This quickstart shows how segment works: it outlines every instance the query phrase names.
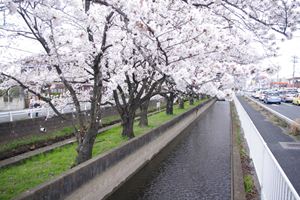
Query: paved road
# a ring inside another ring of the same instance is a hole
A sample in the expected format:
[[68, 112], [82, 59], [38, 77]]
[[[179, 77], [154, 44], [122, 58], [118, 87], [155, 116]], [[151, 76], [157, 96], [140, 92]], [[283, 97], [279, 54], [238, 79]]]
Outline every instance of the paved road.
[[[300, 106], [293, 105], [292, 103], [281, 103], [280, 105], [274, 104], [263, 104], [270, 108], [278, 112], [291, 119], [292, 120], [297, 119], [295, 118], [300, 118]], [[257, 101], [259, 101], [253, 98], [251, 98]], [[260, 101], [258, 102], [262, 103], [264, 102]]]
[[230, 108], [228, 102], [216, 102], [205, 114], [201, 116], [199, 120], [184, 133], [185, 137], [179, 138], [162, 153], [147, 165], [136, 175], [128, 182], [126, 183], [113, 195], [108, 199], [115, 200], [133, 200], [137, 199], [142, 200], [156, 200], [160, 199], [167, 200], [227, 200], [231, 199], [231, 174], [230, 155], [231, 151], [230, 142], [231, 133], [230, 122]]
[[262, 136], [270, 149], [281, 166], [295, 188], [298, 193], [300, 193], [300, 169], [299, 171], [300, 163], [300, 149], [289, 149], [283, 148], [280, 142], [295, 142], [293, 138], [283, 133], [282, 129], [274, 125], [270, 122], [266, 120], [262, 114], [251, 107], [242, 97], [238, 97], [238, 98], [251, 119]]

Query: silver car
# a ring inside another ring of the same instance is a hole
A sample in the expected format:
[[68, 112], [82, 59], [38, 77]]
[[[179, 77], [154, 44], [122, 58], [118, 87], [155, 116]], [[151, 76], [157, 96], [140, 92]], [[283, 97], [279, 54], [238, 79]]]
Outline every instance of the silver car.
[[292, 102], [294, 97], [296, 93], [287, 93], [285, 94], [284, 94], [282, 98], [282, 102]]
[[269, 104], [267, 103], [272, 103], [281, 104], [281, 99], [279, 95], [279, 93], [275, 92], [268, 92], [264, 97], [264, 103]]

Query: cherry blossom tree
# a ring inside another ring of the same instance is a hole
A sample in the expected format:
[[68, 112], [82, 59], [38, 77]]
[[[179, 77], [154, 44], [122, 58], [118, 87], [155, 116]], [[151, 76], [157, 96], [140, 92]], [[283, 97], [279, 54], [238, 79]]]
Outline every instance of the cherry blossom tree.
[[[235, 1], [225, 0], [173, 0], [157, 1], [135, 0], [83, 0], [5, 0], [0, 8], [9, 10], [12, 15], [6, 16], [6, 24], [0, 28], [0, 39], [19, 41], [24, 39], [31, 40], [40, 47], [39, 53], [9, 64], [1, 62], [1, 87], [9, 87], [13, 85], [19, 85], [45, 102], [54, 110], [56, 114], [63, 117], [57, 107], [72, 104], [75, 108], [79, 127], [75, 134], [78, 142], [76, 165], [92, 157], [93, 145], [100, 125], [101, 113], [101, 105], [114, 101], [123, 123], [123, 136], [134, 137], [133, 124], [136, 110], [140, 107], [145, 120], [150, 99], [159, 93], [167, 99], [167, 114], [173, 114], [173, 104], [177, 94], [180, 98], [188, 94], [192, 104], [194, 96], [202, 93], [213, 96], [230, 95], [234, 82], [233, 76], [239, 76], [238, 71], [243, 68], [247, 71], [257, 71], [251, 67], [261, 59], [276, 54], [276, 37], [283, 36], [289, 38], [298, 27], [299, 11], [299, 2], [295, 1], [276, 0], [271, 2], [244, 0]], [[45, 95], [41, 90], [55, 82], [61, 82], [67, 90], [63, 98]], [[260, 43], [266, 51], [265, 56], [253, 50], [253, 41]], [[80, 105], [85, 102], [89, 102], [91, 107], [87, 121]], [[3, 54], [12, 45], [8, 44], [4, 48], [0, 47]], [[140, 125], [147, 125], [146, 120]]]
[[[116, 17], [115, 11], [107, 6], [91, 5], [91, 1], [28, 1], [24, 1], [6, 1], [5, 4], [11, 13], [15, 14], [20, 21], [22, 22], [13, 27], [3, 27], [2, 30], [16, 37], [16, 35], [31, 39], [40, 44], [43, 50], [40, 55], [37, 55], [28, 60], [26, 70], [22, 69], [22, 64], [14, 65], [13, 70], [8, 69], [12, 66], [2, 67], [1, 72], [2, 78], [6, 80], [5, 84], [11, 83], [19, 85], [29, 92], [37, 96], [50, 105], [57, 115], [61, 115], [57, 108], [58, 105], [71, 104], [75, 106], [79, 127], [76, 132], [76, 136], [78, 143], [76, 165], [92, 157], [92, 149], [95, 138], [99, 128], [99, 121], [101, 117], [100, 106], [102, 97], [103, 73], [101, 69], [105, 64], [104, 60], [105, 54], [112, 45], [111, 40], [108, 44], [108, 33]], [[40, 92], [42, 88], [45, 84], [51, 84], [56, 81], [59, 81], [64, 84], [67, 91], [62, 100], [46, 96]], [[83, 102], [91, 102], [91, 107], [89, 114], [88, 124], [84, 120], [85, 116], [80, 105]], [[28, 67], [29, 64], [34, 67]]]

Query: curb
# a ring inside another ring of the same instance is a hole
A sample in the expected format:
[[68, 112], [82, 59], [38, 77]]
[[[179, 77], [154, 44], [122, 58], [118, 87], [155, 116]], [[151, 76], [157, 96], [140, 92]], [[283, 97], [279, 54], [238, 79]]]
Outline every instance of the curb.
[[246, 192], [245, 194], [243, 175], [241, 163], [240, 152], [239, 147], [236, 141], [237, 137], [237, 132], [235, 124], [234, 126], [235, 120], [233, 114], [234, 105], [231, 101], [230, 105], [231, 123], [231, 131], [232, 135], [231, 140], [232, 151], [231, 156], [231, 169], [232, 173], [231, 194], [231, 199], [234, 200], [246, 200]]

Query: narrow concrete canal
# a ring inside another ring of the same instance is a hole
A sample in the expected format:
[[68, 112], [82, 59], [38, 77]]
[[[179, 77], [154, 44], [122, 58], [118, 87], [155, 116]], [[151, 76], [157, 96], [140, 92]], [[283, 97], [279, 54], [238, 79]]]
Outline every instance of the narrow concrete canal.
[[217, 102], [178, 138], [171, 144], [160, 154], [148, 164], [144, 168], [121, 187], [111, 196], [107, 199], [114, 200], [184, 200], [200, 200], [198, 199], [226, 200], [231, 198], [231, 160], [230, 156], [231, 152], [231, 143], [230, 108], [228, 102]]

